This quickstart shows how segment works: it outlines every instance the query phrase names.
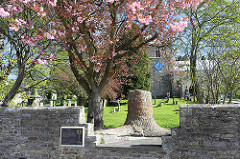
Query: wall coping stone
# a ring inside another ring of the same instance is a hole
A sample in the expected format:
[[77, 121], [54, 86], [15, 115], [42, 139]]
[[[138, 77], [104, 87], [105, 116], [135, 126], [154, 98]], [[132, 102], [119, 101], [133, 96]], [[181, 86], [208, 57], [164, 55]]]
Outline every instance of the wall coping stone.
[[211, 109], [220, 108], [229, 108], [233, 107], [231, 108], [236, 108], [240, 107], [240, 104], [188, 104], [184, 105], [180, 105], [180, 109], [189, 108], [205, 108], [203, 109], [208, 108], [213, 108]]

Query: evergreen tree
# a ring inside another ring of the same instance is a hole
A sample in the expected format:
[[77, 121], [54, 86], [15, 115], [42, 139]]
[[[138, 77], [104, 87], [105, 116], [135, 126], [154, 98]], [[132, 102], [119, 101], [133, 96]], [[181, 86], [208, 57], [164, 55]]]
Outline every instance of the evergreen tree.
[[123, 89], [123, 93], [126, 97], [128, 94], [129, 90], [140, 89], [149, 91], [150, 89], [150, 82], [151, 74], [149, 71], [148, 64], [149, 66], [149, 57], [146, 49], [141, 49], [143, 50], [138, 50], [135, 54], [129, 57], [127, 64], [129, 68], [129, 75], [128, 80], [130, 80], [128, 84], [124, 84]]

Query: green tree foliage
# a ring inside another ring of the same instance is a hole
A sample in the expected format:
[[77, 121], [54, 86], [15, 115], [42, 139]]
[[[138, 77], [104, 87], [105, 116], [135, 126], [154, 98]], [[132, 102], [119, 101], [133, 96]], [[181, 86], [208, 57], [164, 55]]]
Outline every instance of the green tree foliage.
[[239, 2], [237, 1], [214, 0], [209, 3], [207, 8], [204, 2], [200, 4], [196, 10], [192, 7], [185, 9], [185, 15], [189, 20], [189, 24], [182, 38], [185, 43], [186, 53], [187, 51], [190, 61], [190, 75], [191, 83], [193, 90], [193, 95], [196, 96], [199, 102], [202, 103], [202, 95], [201, 88], [198, 77], [197, 68], [197, 60], [202, 57], [206, 51], [207, 46], [208, 47], [211, 40], [211, 35], [216, 33], [216, 30], [222, 27], [229, 26], [229, 24], [235, 24], [239, 18]]
[[128, 58], [127, 66], [129, 67], [128, 75], [130, 75], [126, 78], [130, 81], [128, 82], [130, 83], [124, 84], [123, 89], [123, 93], [126, 97], [128, 94], [129, 90], [138, 89], [146, 90], [149, 91], [150, 89], [150, 82], [151, 74], [149, 71], [148, 64], [149, 66], [149, 57], [147, 52], [146, 49], [141, 49], [143, 50], [138, 50], [136, 54], [133, 55]]
[[55, 90], [56, 90], [59, 97], [65, 98], [65, 96], [71, 96], [76, 95], [78, 99], [78, 104], [83, 105], [85, 105], [85, 102], [87, 98], [87, 95], [85, 91], [82, 87], [77, 81], [71, 70], [71, 69], [68, 63], [69, 63], [68, 57], [67, 53], [61, 50], [56, 50], [58, 51], [58, 55], [57, 53], [56, 57], [51, 65], [50, 70], [51, 68], [51, 79], [49, 82], [50, 87]]

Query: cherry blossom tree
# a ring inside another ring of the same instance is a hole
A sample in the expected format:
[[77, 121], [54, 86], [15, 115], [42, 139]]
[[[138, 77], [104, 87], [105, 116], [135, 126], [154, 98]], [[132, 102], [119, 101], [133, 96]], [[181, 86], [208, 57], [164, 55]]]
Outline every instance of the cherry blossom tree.
[[[109, 81], [116, 73], [116, 67], [122, 68], [120, 66], [127, 57], [132, 54], [138, 49], [150, 43], [168, 43], [174, 35], [186, 28], [188, 19], [178, 15], [176, 10], [191, 6], [196, 6], [204, 0], [73, 0], [10, 0], [0, 6], [0, 16], [4, 18], [11, 18], [12, 23], [10, 29], [14, 31], [24, 28], [28, 28], [37, 32], [34, 36], [30, 36], [27, 31], [24, 35], [23, 40], [27, 43], [36, 45], [41, 49], [44, 42], [48, 41], [53, 46], [63, 47], [68, 53], [71, 68], [77, 80], [89, 95], [88, 122], [94, 120], [95, 129], [99, 129], [103, 127], [103, 120], [102, 118], [103, 108], [101, 104], [100, 94]], [[29, 9], [35, 12], [39, 17], [39, 19], [30, 19], [23, 20], [17, 16], [24, 9]], [[132, 36], [127, 36], [130, 31], [134, 29], [133, 25], [139, 25], [139, 30]], [[33, 62], [42, 63], [44, 58], [48, 54], [42, 49], [42, 58]], [[40, 19], [44, 25], [38, 25]]]

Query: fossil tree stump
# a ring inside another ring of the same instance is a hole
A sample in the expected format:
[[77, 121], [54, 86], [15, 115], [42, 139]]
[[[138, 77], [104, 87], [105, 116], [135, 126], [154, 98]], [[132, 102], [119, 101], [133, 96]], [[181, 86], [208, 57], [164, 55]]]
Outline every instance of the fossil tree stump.
[[156, 122], [153, 116], [152, 101], [152, 99], [151, 92], [147, 91], [139, 90], [134, 90], [129, 92], [128, 105], [128, 113], [127, 118], [124, 125], [120, 127], [111, 129], [102, 130], [95, 132], [98, 134], [110, 134], [118, 136], [126, 136], [130, 135], [139, 136], [159, 136], [168, 135], [171, 133], [170, 130], [160, 127]]
[[153, 116], [152, 99], [151, 92], [147, 91], [139, 90], [133, 90], [129, 92], [128, 103], [128, 113], [127, 118], [125, 122], [125, 125], [131, 125], [134, 130], [135, 134], [135, 135], [154, 136], [160, 136], [170, 134], [170, 130], [163, 128], [160, 127], [156, 122]]

